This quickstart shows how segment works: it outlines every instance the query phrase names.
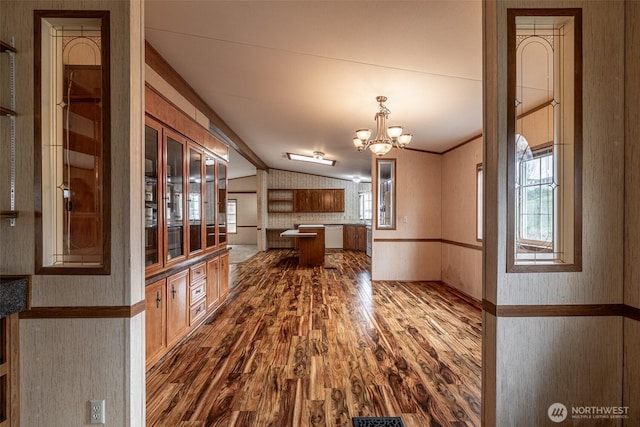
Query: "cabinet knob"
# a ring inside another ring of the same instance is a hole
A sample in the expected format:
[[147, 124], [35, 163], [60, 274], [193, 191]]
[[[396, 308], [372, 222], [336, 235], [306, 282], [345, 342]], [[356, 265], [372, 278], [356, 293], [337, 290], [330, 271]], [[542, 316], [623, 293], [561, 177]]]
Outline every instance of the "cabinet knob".
[[176, 286], [172, 284], [172, 297], [175, 299], [176, 292], [175, 287]]
[[156, 298], [156, 307], [159, 308], [162, 301], [160, 291], [157, 291]]

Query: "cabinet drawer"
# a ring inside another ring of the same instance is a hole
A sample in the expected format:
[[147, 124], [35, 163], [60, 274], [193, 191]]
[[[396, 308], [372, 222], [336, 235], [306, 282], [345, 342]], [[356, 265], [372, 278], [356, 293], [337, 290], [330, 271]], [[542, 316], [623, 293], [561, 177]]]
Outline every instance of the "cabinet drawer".
[[197, 301], [205, 297], [206, 295], [206, 280], [205, 282], [204, 280], [199, 283], [191, 286], [190, 291], [190, 305], [192, 305]]
[[203, 262], [198, 264], [191, 267], [190, 270], [190, 282], [192, 286], [194, 285], [201, 280], [206, 277], [206, 264], [207, 263]]
[[203, 299], [201, 301], [191, 306], [190, 311], [190, 325], [192, 325], [196, 322], [203, 316], [206, 314], [206, 301], [207, 300]]

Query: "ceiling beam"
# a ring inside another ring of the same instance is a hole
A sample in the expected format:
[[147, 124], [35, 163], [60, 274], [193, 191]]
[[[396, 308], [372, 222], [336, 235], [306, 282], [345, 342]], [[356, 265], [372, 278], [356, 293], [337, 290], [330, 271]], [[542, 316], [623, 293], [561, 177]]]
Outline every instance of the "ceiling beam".
[[148, 41], [145, 41], [145, 62], [207, 117], [213, 125], [213, 133], [250, 162], [258, 169], [263, 170], [270, 169], [231, 128], [200, 96], [177, 72], [159, 53]]

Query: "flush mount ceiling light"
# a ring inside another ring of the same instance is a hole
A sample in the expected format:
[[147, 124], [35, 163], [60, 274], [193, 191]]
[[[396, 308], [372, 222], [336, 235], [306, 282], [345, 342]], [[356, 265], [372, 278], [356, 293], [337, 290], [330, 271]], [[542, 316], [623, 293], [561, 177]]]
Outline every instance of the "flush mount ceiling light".
[[392, 126], [386, 127], [386, 120], [391, 112], [384, 104], [388, 99], [384, 96], [378, 96], [376, 99], [379, 104], [379, 110], [374, 117], [377, 124], [377, 130], [375, 139], [369, 140], [371, 133], [371, 129], [360, 129], [356, 131], [356, 137], [353, 138], [353, 142], [358, 151], [364, 151], [367, 147], [377, 156], [382, 156], [389, 152], [393, 147], [403, 149], [412, 139], [412, 134], [403, 133], [403, 126]]
[[336, 161], [332, 160], [324, 159], [324, 153], [318, 151], [314, 151], [312, 156], [303, 155], [291, 153], [286, 153], [289, 160], [294, 160], [307, 162], [321, 164], [329, 166], [334, 166]]

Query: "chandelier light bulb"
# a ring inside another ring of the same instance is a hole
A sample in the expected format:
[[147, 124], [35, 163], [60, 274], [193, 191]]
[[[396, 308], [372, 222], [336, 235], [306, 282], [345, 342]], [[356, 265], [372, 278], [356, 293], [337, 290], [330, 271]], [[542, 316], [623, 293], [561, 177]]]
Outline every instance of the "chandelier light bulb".
[[369, 147], [372, 152], [377, 156], [379, 157], [383, 156], [388, 153], [391, 149], [393, 144], [389, 143], [383, 142], [378, 142], [376, 143], [372, 143]]
[[356, 136], [365, 143], [370, 138], [371, 134], [371, 130], [369, 129], [360, 129], [356, 131]]
[[411, 140], [413, 135], [411, 134], [402, 134], [398, 137], [398, 141], [399, 143], [401, 148], [402, 148], [408, 144], [409, 144]]
[[398, 137], [402, 134], [403, 128], [402, 126], [391, 126], [387, 129], [387, 133], [389, 137], [393, 139]]

